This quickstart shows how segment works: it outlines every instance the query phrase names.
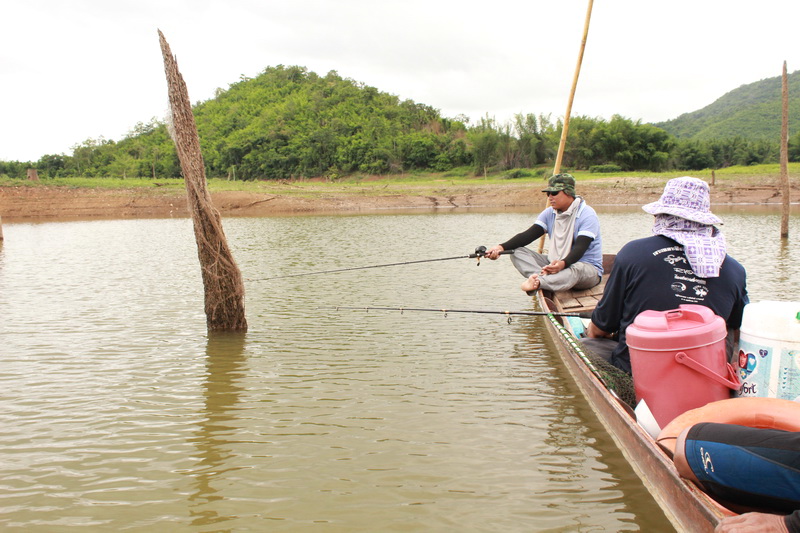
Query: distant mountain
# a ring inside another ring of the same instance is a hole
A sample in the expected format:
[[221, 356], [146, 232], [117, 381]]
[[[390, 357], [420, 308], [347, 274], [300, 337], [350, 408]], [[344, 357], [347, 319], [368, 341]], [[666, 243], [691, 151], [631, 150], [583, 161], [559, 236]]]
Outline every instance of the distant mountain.
[[[699, 110], [683, 114], [673, 120], [653, 124], [679, 138], [688, 138], [702, 140], [728, 138], [738, 136], [753, 140], [767, 139], [776, 141], [780, 140], [781, 118], [781, 75], [741, 86], [724, 95], [711, 104]], [[800, 71], [796, 71], [788, 75], [789, 93], [789, 135], [796, 133], [800, 127]]]

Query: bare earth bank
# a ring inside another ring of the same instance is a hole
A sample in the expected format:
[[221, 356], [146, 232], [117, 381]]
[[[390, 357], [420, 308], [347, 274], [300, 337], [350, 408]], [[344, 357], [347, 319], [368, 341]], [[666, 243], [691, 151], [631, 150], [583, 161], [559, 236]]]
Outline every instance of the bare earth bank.
[[[475, 185], [445, 185], [434, 191], [415, 190], [414, 186], [383, 188], [352, 185], [335, 189], [316, 187], [311, 183], [286, 184], [286, 194], [236, 191], [211, 192], [212, 201], [223, 216], [261, 216], [295, 214], [371, 212], [384, 210], [474, 208], [502, 209], [509, 208], [539, 208], [545, 206], [539, 183], [514, 183], [485, 186], [476, 181]], [[186, 194], [180, 190], [166, 190], [155, 187], [114, 190], [37, 186], [33, 187], [0, 187], [0, 217], [8, 221], [77, 218], [188, 217]], [[665, 179], [652, 178], [604, 179], [578, 182], [578, 192], [592, 206], [614, 205], [638, 206], [659, 199]], [[782, 199], [775, 179], [756, 178], [719, 180], [712, 188], [712, 205], [737, 204], [762, 205], [781, 205]], [[793, 180], [791, 198], [800, 198], [800, 186]]]

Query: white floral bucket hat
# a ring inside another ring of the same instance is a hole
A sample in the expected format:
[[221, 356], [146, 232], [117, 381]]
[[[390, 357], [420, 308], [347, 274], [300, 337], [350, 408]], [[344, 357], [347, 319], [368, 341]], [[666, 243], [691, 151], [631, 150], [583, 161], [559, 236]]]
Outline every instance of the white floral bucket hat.
[[722, 223], [722, 220], [710, 211], [710, 192], [708, 184], [700, 179], [686, 176], [672, 179], [668, 181], [659, 200], [643, 206], [643, 210], [651, 215], [664, 214], [673, 215], [684, 219], [708, 225]]

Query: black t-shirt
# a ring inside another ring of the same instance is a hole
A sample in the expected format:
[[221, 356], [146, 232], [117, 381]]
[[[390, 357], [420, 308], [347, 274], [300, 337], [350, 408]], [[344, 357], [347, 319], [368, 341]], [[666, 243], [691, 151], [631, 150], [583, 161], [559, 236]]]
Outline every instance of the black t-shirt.
[[746, 287], [746, 274], [743, 266], [730, 256], [726, 256], [721, 268], [719, 278], [701, 278], [694, 274], [683, 251], [683, 246], [673, 240], [663, 236], [653, 236], [629, 242], [618, 253], [602, 299], [592, 315], [592, 323], [605, 332], [618, 332], [619, 345], [614, 349], [611, 362], [616, 366], [630, 373], [630, 358], [625, 338], [625, 330], [640, 312], [647, 310], [664, 311], [675, 309], [682, 304], [694, 304], [707, 306], [724, 319], [729, 329], [737, 330], [741, 325], [743, 309], [748, 302]]

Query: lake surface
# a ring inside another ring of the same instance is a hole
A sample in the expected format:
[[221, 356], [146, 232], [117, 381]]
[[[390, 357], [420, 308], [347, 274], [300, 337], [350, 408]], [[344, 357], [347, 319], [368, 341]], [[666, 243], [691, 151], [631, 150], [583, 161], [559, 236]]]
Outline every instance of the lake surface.
[[[517, 288], [522, 280], [506, 258], [477, 264], [468, 258], [337, 273], [269, 279], [276, 276], [368, 265], [469, 255], [478, 245], [491, 246], [528, 227], [534, 217], [525, 213], [445, 213], [225, 219], [227, 238], [245, 277], [249, 332], [208, 336], [203, 311], [203, 291], [190, 219], [112, 220], [4, 224], [0, 257], [0, 529], [44, 531], [282, 531], [317, 532], [429, 531], [433, 532], [628, 531], [670, 530], [669, 524], [560, 365], [540, 317], [506, 318], [500, 315], [346, 310], [336, 306], [373, 306], [496, 310], [534, 310], [533, 301]], [[800, 300], [800, 220], [793, 216], [789, 244], [778, 240], [779, 216], [770, 210], [714, 209], [724, 220], [730, 252], [746, 266], [751, 299]], [[638, 209], [601, 211], [605, 252], [615, 252], [625, 241], [648, 235], [652, 218]]]

